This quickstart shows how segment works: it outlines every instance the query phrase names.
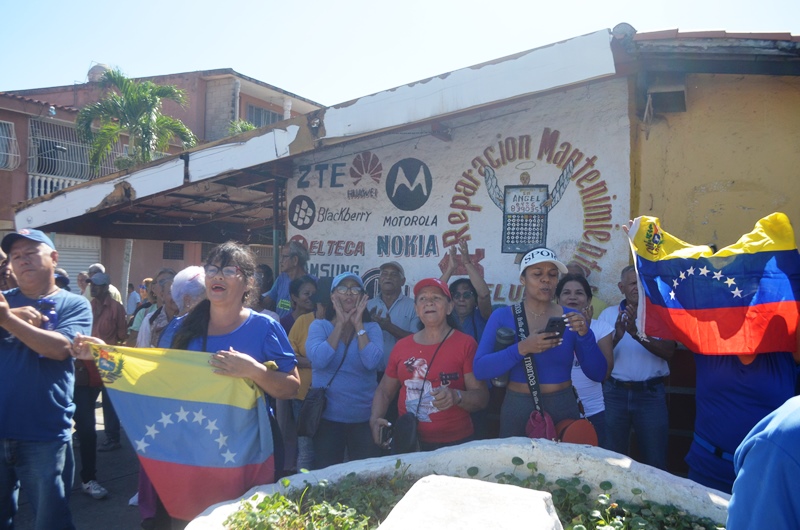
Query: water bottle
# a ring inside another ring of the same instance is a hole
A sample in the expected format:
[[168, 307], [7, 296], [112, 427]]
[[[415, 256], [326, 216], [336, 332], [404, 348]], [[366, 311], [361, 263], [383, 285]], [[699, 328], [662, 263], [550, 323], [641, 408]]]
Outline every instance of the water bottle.
[[47, 317], [47, 320], [42, 319], [41, 328], [52, 331], [56, 330], [59, 322], [58, 315], [55, 309], [55, 301], [51, 299], [41, 299], [39, 302], [39, 310], [42, 315]]
[[[515, 331], [507, 327], [502, 327], [497, 329], [493, 351], [498, 351], [506, 348], [515, 342], [516, 338], [516, 334]], [[508, 383], [509, 377], [508, 373], [503, 374], [503, 375], [496, 377], [491, 380], [492, 385], [496, 387], [506, 387]]]

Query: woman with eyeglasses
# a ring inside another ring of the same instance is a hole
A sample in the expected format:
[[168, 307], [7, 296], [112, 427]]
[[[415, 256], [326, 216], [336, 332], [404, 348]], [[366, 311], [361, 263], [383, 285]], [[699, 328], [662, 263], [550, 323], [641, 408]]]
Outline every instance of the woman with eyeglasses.
[[[256, 296], [254, 276], [256, 263], [254, 254], [246, 246], [230, 241], [211, 249], [204, 267], [206, 298], [193, 307], [187, 315], [174, 320], [160, 336], [158, 347], [210, 353], [209, 363], [214, 372], [223, 376], [249, 379], [270, 396], [283, 399], [293, 398], [299, 387], [299, 377], [296, 367], [297, 362], [284, 330], [276, 320], [248, 308], [249, 298]], [[272, 360], [277, 366], [277, 370], [268, 369], [266, 364]], [[242, 484], [243, 493], [256, 484]], [[280, 438], [273, 431], [273, 442]], [[76, 348], [80, 351], [82, 347], [76, 339]], [[82, 338], [87, 342], [97, 342], [90, 339]]]
[[[408, 412], [417, 415], [420, 450], [428, 451], [473, 440], [474, 427], [469, 413], [485, 408], [489, 397], [487, 385], [473, 376], [473, 361], [477, 345], [471, 337], [454, 329], [453, 304], [448, 286], [439, 279], [429, 278], [420, 281], [414, 286], [415, 308], [423, 327], [420, 331], [399, 341], [391, 352], [386, 370], [373, 399], [370, 423], [374, 443], [386, 446], [387, 442], [381, 439], [381, 429], [390, 426], [385, 417], [390, 404], [399, 391], [398, 412], [400, 416]], [[399, 452], [409, 448], [400, 448], [402, 433], [394, 432], [396, 444], [392, 451]]]
[[[480, 341], [487, 322], [492, 312], [491, 298], [488, 286], [473, 262], [469, 252], [467, 241], [462, 239], [458, 242], [461, 255], [461, 262], [469, 277], [454, 280], [449, 286], [454, 306], [454, 314], [460, 331], [473, 337], [476, 342]], [[455, 244], [450, 249], [448, 265], [440, 280], [446, 284], [458, 269], [458, 259]]]
[[327, 405], [313, 440], [316, 469], [343, 462], [346, 453], [350, 461], [378, 456], [381, 450], [373, 443], [369, 425], [370, 410], [377, 383], [377, 369], [382, 360], [383, 337], [381, 329], [377, 324], [369, 321], [369, 313], [366, 309], [367, 300], [362, 279], [354, 273], [346, 272], [335, 277], [332, 283], [330, 303], [326, 306], [326, 317], [311, 323], [306, 344], [306, 351], [312, 367], [312, 381], [315, 386], [327, 386]]

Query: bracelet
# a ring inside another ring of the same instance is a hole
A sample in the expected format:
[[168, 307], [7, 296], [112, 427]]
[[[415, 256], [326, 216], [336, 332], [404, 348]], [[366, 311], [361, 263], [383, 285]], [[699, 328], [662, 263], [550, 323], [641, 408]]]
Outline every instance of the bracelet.
[[458, 398], [458, 400], [456, 404], [456, 406], [460, 406], [463, 400], [463, 397], [460, 390], [456, 389], [456, 391], [455, 391]]

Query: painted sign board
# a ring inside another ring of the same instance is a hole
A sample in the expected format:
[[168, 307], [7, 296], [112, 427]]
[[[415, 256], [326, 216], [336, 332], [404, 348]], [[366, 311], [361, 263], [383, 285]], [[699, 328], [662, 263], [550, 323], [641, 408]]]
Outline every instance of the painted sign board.
[[[371, 292], [375, 289], [379, 264], [396, 260], [404, 266], [408, 286], [425, 277], [440, 276], [449, 259], [448, 247], [467, 239], [473, 260], [489, 282], [494, 303], [502, 304], [520, 300], [522, 293], [515, 253], [546, 244], [565, 262], [576, 261], [586, 272], [599, 297], [612, 303], [620, 297], [617, 285], [620, 269], [630, 261], [627, 240], [619, 227], [629, 219], [630, 185], [630, 128], [627, 85], [623, 78], [584, 85], [449, 120], [450, 142], [433, 136], [429, 127], [399, 132], [389, 131], [378, 137], [322, 151], [296, 160], [294, 177], [287, 184], [289, 238], [303, 241], [310, 250], [310, 273], [327, 277], [349, 270], [362, 276]], [[467, 272], [459, 265], [456, 276]]]

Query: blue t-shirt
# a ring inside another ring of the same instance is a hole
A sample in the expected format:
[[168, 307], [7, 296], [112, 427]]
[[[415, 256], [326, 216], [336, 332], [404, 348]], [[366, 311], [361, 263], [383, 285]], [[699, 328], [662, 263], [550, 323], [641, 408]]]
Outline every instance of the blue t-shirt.
[[381, 327], [375, 323], [363, 323], [370, 342], [363, 350], [359, 350], [356, 335], [347, 346], [341, 340], [334, 351], [327, 340], [334, 327], [333, 323], [327, 320], [314, 320], [310, 326], [306, 343], [306, 354], [312, 365], [312, 387], [323, 387], [330, 381], [346, 352], [345, 361], [326, 392], [327, 404], [323, 417], [328, 420], [345, 423], [356, 423], [369, 421], [372, 403], [377, 384], [377, 370], [383, 360], [383, 337]]
[[[585, 374], [593, 381], [601, 381], [605, 378], [607, 363], [597, 344], [592, 330], [582, 337], [567, 327], [564, 333], [562, 344], [534, 356], [540, 384], [556, 384], [571, 380], [571, 371], [574, 357], [577, 357]], [[525, 383], [527, 380], [522, 356], [520, 355], [517, 342], [504, 349], [493, 352], [497, 329], [504, 327], [512, 328], [517, 336], [516, 324], [512, 307], [508, 306], [494, 311], [488, 321], [476, 353], [474, 364], [474, 374], [477, 379], [488, 380], [502, 375], [508, 372], [510, 381]], [[575, 312], [569, 308], [562, 308], [564, 313]]]
[[[0, 327], [0, 439], [8, 439], [30, 441], [68, 441], [71, 436], [72, 418], [75, 408], [73, 401], [74, 366], [72, 357], [61, 361], [42, 357], [4, 329]], [[82, 296], [60, 290], [47, 298], [54, 300], [59, 321], [56, 331], [72, 340], [78, 332], [90, 336], [92, 327], [92, 311], [88, 300]], [[28, 298], [17, 288], [3, 292], [11, 308], [37, 305], [37, 300]]]
[[[213, 353], [231, 348], [241, 353], [247, 354], [259, 362], [263, 363], [271, 360], [277, 363], [279, 372], [290, 372], [298, 363], [287, 336], [280, 324], [267, 315], [250, 310], [250, 314], [243, 324], [233, 331], [224, 335], [211, 335], [207, 337], [206, 348], [203, 350], [203, 337], [196, 337], [189, 342], [187, 350]], [[163, 348], [169, 348], [175, 334], [185, 317], [181, 317], [172, 320], [162, 333], [157, 346]]]
[[455, 312], [453, 313], [459, 325], [460, 331], [472, 337], [477, 342], [481, 341], [487, 322], [482, 315], [478, 307], [475, 307], [472, 313], [462, 320], [460, 318]]
[[800, 473], [800, 397], [794, 397], [763, 419], [748, 433], [735, 453], [734, 463], [737, 475], [728, 509], [727, 530], [774, 529], [796, 529], [800, 520], [800, 495], [797, 490]]
[[[696, 406], [695, 433], [705, 441], [731, 455], [745, 436], [759, 421], [794, 395], [795, 375], [795, 363], [791, 353], [784, 352], [757, 355], [751, 364], [745, 365], [734, 355], [694, 355], [696, 366]], [[693, 442], [685, 459], [691, 470], [712, 480], [699, 482], [729, 493], [735, 477], [733, 463], [717, 456]]]

